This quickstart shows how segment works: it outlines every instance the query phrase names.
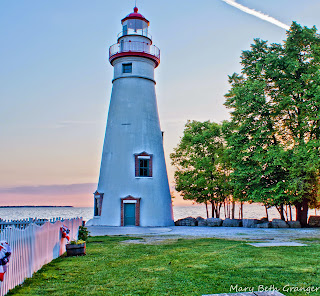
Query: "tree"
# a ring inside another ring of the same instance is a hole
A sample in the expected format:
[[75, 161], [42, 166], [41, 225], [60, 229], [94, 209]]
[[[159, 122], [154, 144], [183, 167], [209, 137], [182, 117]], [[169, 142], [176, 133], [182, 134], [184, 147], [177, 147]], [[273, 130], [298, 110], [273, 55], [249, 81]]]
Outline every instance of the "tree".
[[303, 225], [307, 225], [308, 207], [316, 204], [319, 197], [320, 134], [320, 37], [315, 28], [302, 27], [293, 21], [284, 44], [269, 44], [265, 41], [256, 38], [250, 50], [243, 52], [241, 57], [242, 75], [234, 74], [228, 78], [232, 88], [226, 96], [226, 106], [231, 109], [231, 121], [224, 123], [224, 129], [229, 147], [231, 160], [234, 171], [234, 178], [235, 194], [242, 195], [248, 200], [262, 202], [268, 206], [276, 206], [284, 220], [284, 205], [295, 205], [297, 213], [297, 218]]
[[226, 166], [227, 163], [224, 158], [224, 141], [222, 137], [220, 125], [209, 121], [202, 122], [194, 121], [188, 121], [185, 127], [184, 133], [178, 146], [170, 156], [172, 160], [172, 164], [176, 167], [175, 178], [176, 186], [176, 190], [180, 192], [184, 199], [194, 200], [199, 203], [211, 203], [212, 207], [212, 217], [219, 217], [221, 208], [225, 200], [230, 194], [229, 184], [227, 181], [229, 172]]

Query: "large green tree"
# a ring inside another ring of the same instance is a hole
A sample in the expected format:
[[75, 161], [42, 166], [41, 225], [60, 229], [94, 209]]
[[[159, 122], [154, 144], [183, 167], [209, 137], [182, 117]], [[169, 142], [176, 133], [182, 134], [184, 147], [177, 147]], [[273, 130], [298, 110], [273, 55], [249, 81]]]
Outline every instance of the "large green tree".
[[176, 168], [175, 176], [176, 190], [182, 195], [184, 199], [193, 200], [199, 203], [211, 203], [212, 207], [212, 217], [219, 217], [221, 208], [226, 199], [230, 194], [230, 185], [228, 181], [229, 175], [228, 163], [224, 156], [225, 146], [221, 131], [221, 125], [207, 121], [203, 122], [193, 121], [188, 121], [185, 127], [184, 133], [177, 147], [171, 155], [172, 163]]
[[231, 109], [231, 121], [224, 124], [233, 168], [235, 193], [249, 200], [261, 202], [268, 206], [276, 206], [283, 218], [284, 205], [295, 205], [297, 212], [297, 218], [303, 225], [307, 225], [308, 207], [314, 205], [319, 195], [320, 135], [320, 37], [315, 28], [302, 27], [294, 21], [287, 33], [287, 38], [283, 44], [269, 44], [265, 41], [256, 38], [250, 50], [243, 52], [241, 57], [242, 75], [234, 74], [228, 78], [232, 88], [226, 96], [226, 106]]

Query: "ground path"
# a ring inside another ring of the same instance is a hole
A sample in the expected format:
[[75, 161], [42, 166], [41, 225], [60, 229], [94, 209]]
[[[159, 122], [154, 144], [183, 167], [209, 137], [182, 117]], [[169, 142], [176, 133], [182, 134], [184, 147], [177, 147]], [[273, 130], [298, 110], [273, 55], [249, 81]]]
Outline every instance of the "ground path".
[[[320, 239], [320, 228], [284, 229], [274, 229], [270, 228], [266, 229], [256, 228], [230, 227], [197, 227], [183, 226], [161, 227], [121, 227], [99, 226], [87, 226], [91, 236], [102, 236], [107, 235], [116, 236], [120, 235], [125, 236], [140, 237], [144, 239], [139, 243], [149, 243], [171, 239], [186, 238], [221, 238], [225, 239], [261, 242], [261, 246], [268, 246], [277, 245], [290, 246], [300, 245], [298, 239]], [[259, 246], [259, 242], [254, 245]]]

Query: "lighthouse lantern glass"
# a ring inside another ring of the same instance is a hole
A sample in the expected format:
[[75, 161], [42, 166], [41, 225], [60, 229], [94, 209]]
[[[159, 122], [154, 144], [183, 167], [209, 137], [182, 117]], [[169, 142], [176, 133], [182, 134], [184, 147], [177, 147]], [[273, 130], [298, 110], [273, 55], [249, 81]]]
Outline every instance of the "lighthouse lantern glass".
[[122, 29], [123, 36], [126, 35], [133, 35], [131, 34], [137, 35], [148, 36], [148, 23], [142, 20], [138, 19], [129, 19], [123, 22], [123, 31]]

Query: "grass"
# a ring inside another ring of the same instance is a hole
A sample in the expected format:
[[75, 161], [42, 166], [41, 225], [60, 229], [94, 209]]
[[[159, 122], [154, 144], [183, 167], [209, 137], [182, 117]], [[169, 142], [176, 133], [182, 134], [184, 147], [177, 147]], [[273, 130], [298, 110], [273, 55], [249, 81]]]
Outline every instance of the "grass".
[[[121, 237], [91, 237], [87, 243], [87, 255], [80, 257], [60, 257], [44, 267], [34, 275], [32, 279], [27, 279], [23, 285], [15, 288], [8, 295], [142, 295], [196, 295], [218, 293], [225, 293], [230, 291], [230, 285], [241, 287], [253, 287], [257, 290], [258, 285], [268, 286], [273, 285], [281, 290], [284, 285], [299, 287], [319, 286], [320, 280], [319, 274], [320, 270], [320, 243], [313, 243], [306, 247], [281, 247], [259, 248], [248, 245], [244, 242], [215, 239], [198, 239], [194, 240], [180, 239], [174, 243], [151, 245], [120, 243], [129, 238]], [[320, 295], [320, 291], [308, 294], [303, 292], [282, 293], [289, 296]]]
[[301, 238], [297, 239], [297, 240], [305, 242], [313, 242], [320, 243], [320, 238]]

